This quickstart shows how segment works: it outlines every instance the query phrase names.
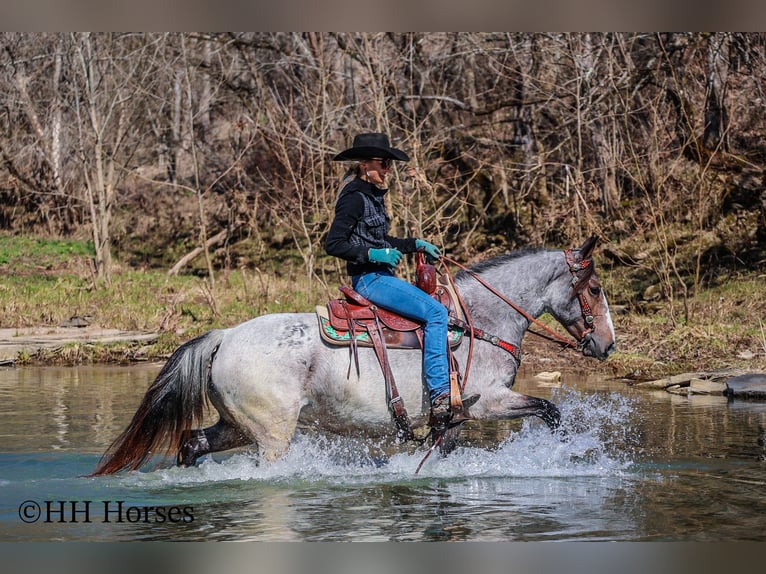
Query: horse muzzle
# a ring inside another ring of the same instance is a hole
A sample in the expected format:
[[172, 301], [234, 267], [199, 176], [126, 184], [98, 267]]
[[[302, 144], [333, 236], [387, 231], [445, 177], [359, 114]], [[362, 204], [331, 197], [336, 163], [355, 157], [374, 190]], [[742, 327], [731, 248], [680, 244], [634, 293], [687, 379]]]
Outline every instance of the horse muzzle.
[[580, 347], [584, 356], [597, 358], [600, 361], [605, 361], [616, 349], [615, 341], [611, 341], [607, 344], [601, 344], [597, 339], [593, 337], [593, 332], [589, 332], [583, 337], [578, 346]]

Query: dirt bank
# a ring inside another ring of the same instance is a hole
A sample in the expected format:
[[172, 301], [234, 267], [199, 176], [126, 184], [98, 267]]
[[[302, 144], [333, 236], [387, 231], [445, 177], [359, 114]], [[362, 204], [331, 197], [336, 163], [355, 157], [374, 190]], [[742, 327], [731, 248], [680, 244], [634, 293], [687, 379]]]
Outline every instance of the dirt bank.
[[85, 345], [122, 343], [127, 344], [143, 343], [150, 344], [157, 340], [158, 334], [154, 333], [108, 329], [93, 325], [83, 327], [45, 327], [23, 328], [6, 328], [0, 329], [0, 363], [5, 365], [12, 364], [22, 357], [34, 357], [44, 350], [50, 350], [54, 351], [65, 346], [78, 344]]

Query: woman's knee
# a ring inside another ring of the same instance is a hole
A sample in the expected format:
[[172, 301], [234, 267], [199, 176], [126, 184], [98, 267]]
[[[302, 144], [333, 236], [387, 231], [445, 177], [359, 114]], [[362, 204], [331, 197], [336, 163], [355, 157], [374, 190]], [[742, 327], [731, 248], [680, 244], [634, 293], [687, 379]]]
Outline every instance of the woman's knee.
[[446, 307], [440, 303], [434, 300], [435, 305], [431, 305], [429, 309], [427, 321], [434, 324], [447, 324], [448, 316], [448, 311]]

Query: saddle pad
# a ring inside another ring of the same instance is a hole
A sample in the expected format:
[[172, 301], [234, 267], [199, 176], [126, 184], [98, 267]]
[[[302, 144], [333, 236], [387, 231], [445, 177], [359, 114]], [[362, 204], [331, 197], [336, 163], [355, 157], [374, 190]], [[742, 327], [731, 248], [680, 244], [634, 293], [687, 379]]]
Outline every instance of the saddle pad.
[[[320, 334], [323, 340], [330, 345], [339, 346], [349, 346], [351, 342], [351, 332], [346, 328], [337, 328], [332, 323], [326, 306], [316, 306], [316, 314], [318, 319]], [[415, 331], [393, 331], [383, 326], [383, 333], [387, 348], [410, 349], [420, 349], [420, 341]], [[372, 342], [368, 333], [360, 327], [355, 331], [357, 346], [372, 347]], [[463, 337], [463, 330], [450, 328], [448, 336], [450, 347], [454, 349], [460, 345]]]

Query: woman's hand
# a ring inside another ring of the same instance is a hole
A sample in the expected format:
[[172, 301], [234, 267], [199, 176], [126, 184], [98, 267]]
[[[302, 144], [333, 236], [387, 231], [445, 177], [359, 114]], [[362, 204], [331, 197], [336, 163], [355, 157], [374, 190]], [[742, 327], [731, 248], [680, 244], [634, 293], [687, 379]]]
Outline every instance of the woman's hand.
[[398, 250], [394, 248], [371, 248], [368, 252], [368, 257], [369, 261], [389, 265], [396, 268], [402, 257], [402, 253]]
[[418, 251], [425, 252], [428, 256], [434, 260], [438, 260], [441, 256], [441, 253], [438, 247], [424, 240], [420, 239], [416, 239], [416, 247]]

